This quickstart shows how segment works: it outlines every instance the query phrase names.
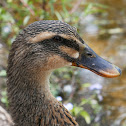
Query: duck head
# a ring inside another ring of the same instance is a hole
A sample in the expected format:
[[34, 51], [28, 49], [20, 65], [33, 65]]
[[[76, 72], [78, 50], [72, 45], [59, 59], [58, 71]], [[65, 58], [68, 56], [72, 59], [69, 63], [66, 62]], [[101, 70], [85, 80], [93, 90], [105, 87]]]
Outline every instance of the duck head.
[[[20, 57], [24, 57], [21, 62], [28, 68], [30, 63], [31, 69], [34, 65], [36, 69], [37, 68], [44, 70], [52, 70], [60, 67], [67, 66], [75, 66], [87, 69], [101, 76], [110, 78], [119, 76], [121, 74], [121, 70], [116, 66], [109, 62], [105, 60], [96, 54], [84, 41], [78, 34], [75, 28], [72, 27], [66, 23], [59, 21], [55, 21], [50, 20], [46, 21], [38, 21], [31, 24], [27, 27], [20, 33], [18, 39], [20, 40], [16, 40], [20, 46], [18, 46], [17, 50], [17, 54], [20, 54]], [[19, 37], [22, 36], [24, 37]]]

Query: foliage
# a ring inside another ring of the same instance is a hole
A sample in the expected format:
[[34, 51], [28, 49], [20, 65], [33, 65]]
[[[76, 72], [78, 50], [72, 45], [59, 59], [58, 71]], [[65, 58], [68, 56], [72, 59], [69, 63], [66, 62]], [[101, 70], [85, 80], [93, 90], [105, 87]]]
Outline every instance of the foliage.
[[6, 72], [7, 71], [4, 70], [0, 71], [0, 77], [6, 77]]
[[[19, 30], [23, 28], [27, 25], [37, 20], [61, 20], [66, 22], [74, 26], [78, 27], [79, 25], [79, 23], [82, 17], [84, 18], [86, 16], [90, 14], [92, 14], [104, 12], [107, 7], [104, 5], [97, 3], [85, 3], [81, 2], [79, 5], [83, 6], [80, 9], [79, 6], [76, 8], [75, 9], [76, 3], [74, 2], [71, 1], [73, 0], [60, 0], [62, 1], [54, 0], [47, 0], [49, 1], [43, 0], [35, 0], [37, 1], [29, 0], [21, 0], [17, 1], [11, 0], [7, 0], [0, 3], [3, 5], [0, 8], [0, 21], [1, 25], [0, 27], [0, 31], [2, 34], [0, 35], [5, 42], [10, 46], [14, 39], [17, 34], [18, 34]], [[3, 29], [6, 27], [9, 29], [9, 32]]]
[[71, 111], [72, 115], [75, 117], [77, 117], [81, 115], [85, 120], [87, 124], [90, 124], [91, 120], [90, 115], [89, 116], [88, 112], [85, 111], [82, 105], [84, 105], [86, 101], [86, 99], [83, 99], [79, 105], [76, 105], [76, 103]]
[[[79, 77], [78, 73], [80, 72], [76, 69], [78, 68], [72, 67], [65, 67], [57, 69], [52, 73], [50, 80], [51, 83], [50, 87], [52, 92], [54, 96], [59, 96], [57, 95], [62, 94], [64, 99], [67, 99], [67, 94], [63, 93], [64, 91], [63, 92], [63, 87], [66, 85], [72, 85], [73, 82], [77, 85], [81, 84], [80, 83]], [[73, 77], [73, 81], [72, 80]]]
[[7, 108], [8, 106], [8, 100], [7, 95], [7, 91], [2, 91], [1, 94], [2, 95], [1, 102], [5, 104]]
[[[86, 7], [84, 10], [84, 16], [86, 16], [90, 14], [101, 13], [105, 12], [105, 9], [109, 8], [108, 7], [108, 6], [98, 3], [88, 3], [87, 2]], [[101, 8], [102, 8], [102, 9], [101, 10]]]
[[[1, 102], [5, 104], [7, 108], [8, 106], [8, 102], [7, 95], [7, 91], [5, 90], [0, 93], [2, 95], [1, 100]], [[5, 70], [1, 70], [0, 73], [0, 77], [6, 77], [6, 71]]]
[[101, 111], [101, 107], [98, 102], [99, 101], [95, 100], [95, 95], [91, 95], [93, 96], [87, 99], [82, 99], [80, 103], [81, 104], [76, 105], [78, 104], [74, 104], [74, 106], [72, 110], [71, 109], [71, 114], [75, 117], [82, 116], [85, 120], [87, 124], [90, 124], [93, 119], [91, 117], [87, 111], [85, 111], [84, 106], [84, 105], [88, 105], [92, 107], [90, 108], [93, 108], [95, 114], [99, 113]]

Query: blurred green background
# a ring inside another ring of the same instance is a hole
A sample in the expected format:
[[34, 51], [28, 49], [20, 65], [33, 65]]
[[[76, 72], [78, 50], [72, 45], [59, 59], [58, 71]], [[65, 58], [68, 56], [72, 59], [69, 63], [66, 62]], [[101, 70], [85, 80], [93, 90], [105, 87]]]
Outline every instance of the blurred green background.
[[42, 20], [61, 20], [77, 28], [77, 30], [81, 36], [90, 47], [97, 53], [106, 59], [120, 67], [122, 70], [122, 76], [112, 79], [107, 79], [99, 76], [87, 70], [73, 67], [66, 67], [55, 70], [52, 75], [50, 79], [51, 84], [50, 87], [52, 92], [56, 98], [64, 104], [64, 105], [71, 113], [76, 119], [81, 126], [126, 126], [126, 61], [126, 0], [73, 0], [21, 0], [4, 0], [0, 2], [0, 106], [4, 107], [8, 112], [8, 104], [6, 88], [6, 77], [7, 59], [10, 47], [12, 43], [19, 31], [28, 25], [35, 21]]

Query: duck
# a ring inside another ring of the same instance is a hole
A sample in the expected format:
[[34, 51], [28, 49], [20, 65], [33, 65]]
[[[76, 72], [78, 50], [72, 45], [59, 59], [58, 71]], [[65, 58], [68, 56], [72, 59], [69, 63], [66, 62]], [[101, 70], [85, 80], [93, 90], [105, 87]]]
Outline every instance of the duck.
[[61, 102], [58, 102], [52, 94], [50, 90], [50, 86], [49, 79], [51, 74], [53, 70], [66, 66], [72, 66], [79, 67], [90, 70], [95, 73], [101, 76], [110, 78], [119, 76], [121, 74], [121, 70], [116, 66], [97, 55], [85, 42], [79, 35], [76, 28], [64, 22], [57, 20], [40, 20], [42, 21], [37, 21], [29, 25], [25, 28], [18, 34], [11, 47], [8, 59], [7, 78], [7, 88], [9, 104], [9, 109], [15, 126], [77, 126], [79, 125], [76, 121], [74, 117], [72, 117], [69, 111], [63, 106]]

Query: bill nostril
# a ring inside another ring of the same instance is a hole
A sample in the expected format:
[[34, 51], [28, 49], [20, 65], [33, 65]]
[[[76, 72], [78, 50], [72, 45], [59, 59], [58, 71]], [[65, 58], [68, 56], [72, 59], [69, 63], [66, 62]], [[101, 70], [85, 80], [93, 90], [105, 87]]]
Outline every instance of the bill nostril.
[[92, 53], [88, 52], [85, 54], [89, 57], [94, 57], [94, 55]]

